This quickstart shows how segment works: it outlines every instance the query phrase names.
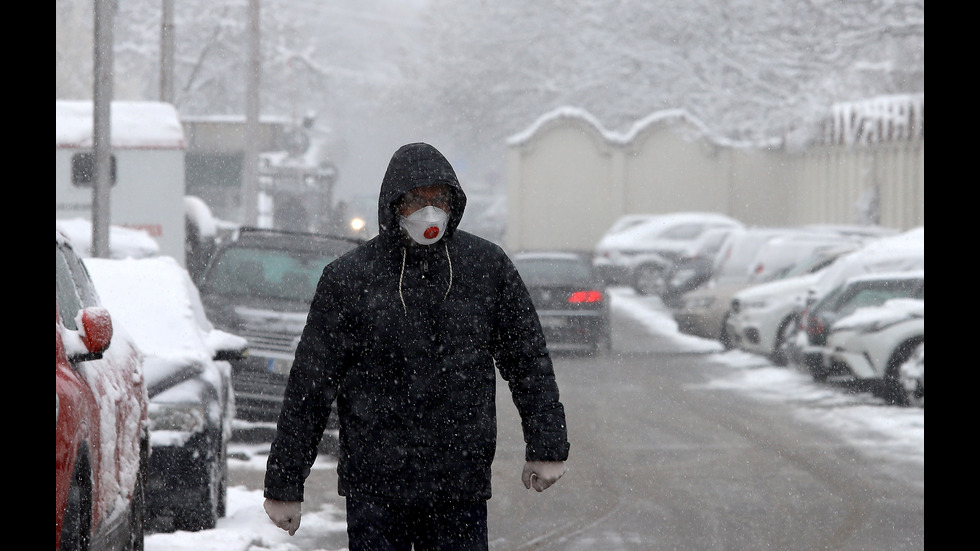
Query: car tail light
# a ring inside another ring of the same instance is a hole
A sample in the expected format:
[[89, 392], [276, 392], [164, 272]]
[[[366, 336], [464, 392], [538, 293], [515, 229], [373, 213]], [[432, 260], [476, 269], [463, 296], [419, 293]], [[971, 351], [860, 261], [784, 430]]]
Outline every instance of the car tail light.
[[583, 291], [574, 292], [569, 296], [568, 301], [570, 303], [587, 303], [598, 302], [602, 300], [603, 296], [601, 291], [593, 290]]

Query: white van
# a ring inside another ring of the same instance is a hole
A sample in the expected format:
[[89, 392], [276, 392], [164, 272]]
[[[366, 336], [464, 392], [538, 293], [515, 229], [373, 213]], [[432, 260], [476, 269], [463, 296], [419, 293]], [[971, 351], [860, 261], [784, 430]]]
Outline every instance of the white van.
[[[160, 254], [174, 257], [185, 268], [185, 176], [184, 166], [185, 144], [184, 131], [177, 111], [172, 104], [144, 101], [114, 101], [111, 105], [111, 186], [109, 212], [110, 224], [145, 230], [160, 244]], [[91, 101], [56, 100], [56, 219], [92, 218], [94, 158], [93, 147], [93, 105]]]

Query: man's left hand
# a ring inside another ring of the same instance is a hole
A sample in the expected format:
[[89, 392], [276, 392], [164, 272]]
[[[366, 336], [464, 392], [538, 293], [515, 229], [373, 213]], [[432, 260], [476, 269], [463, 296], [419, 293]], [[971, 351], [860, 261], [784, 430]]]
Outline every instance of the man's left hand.
[[542, 492], [556, 482], [564, 475], [567, 470], [563, 461], [526, 461], [522, 475], [522, 481], [526, 489], [530, 489], [532, 485], [537, 492]]

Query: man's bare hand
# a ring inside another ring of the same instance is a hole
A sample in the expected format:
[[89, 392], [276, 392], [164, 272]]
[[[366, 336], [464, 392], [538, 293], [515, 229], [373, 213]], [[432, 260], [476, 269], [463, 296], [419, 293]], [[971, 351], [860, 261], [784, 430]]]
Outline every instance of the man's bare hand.
[[556, 482], [564, 475], [567, 470], [563, 461], [526, 461], [522, 475], [522, 481], [526, 489], [530, 489], [532, 485], [537, 492], [542, 492]]
[[270, 518], [276, 526], [288, 532], [290, 536], [294, 535], [300, 524], [302, 503], [297, 501], [295, 502], [279, 501], [266, 498], [264, 502], [264, 508]]

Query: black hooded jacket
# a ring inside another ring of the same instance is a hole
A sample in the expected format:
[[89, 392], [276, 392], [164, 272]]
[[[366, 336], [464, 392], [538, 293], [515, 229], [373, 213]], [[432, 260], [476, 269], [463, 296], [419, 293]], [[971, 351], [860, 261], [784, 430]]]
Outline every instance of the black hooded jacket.
[[[393, 155], [383, 180], [379, 200], [379, 235], [324, 267], [292, 366], [265, 476], [265, 497], [285, 501], [302, 501], [304, 483], [314, 459], [335, 397], [339, 424], [338, 491], [345, 496], [391, 500], [481, 500], [491, 498], [491, 465], [496, 448], [495, 367], [508, 384], [522, 421], [527, 460], [555, 461], [567, 459], [569, 447], [564, 414], [549, 353], [530, 297], [512, 262], [498, 245], [458, 229], [467, 199], [449, 162], [432, 145], [417, 143], [404, 146]], [[450, 185], [454, 196], [444, 238], [429, 246], [415, 245], [401, 231], [395, 209], [400, 196], [413, 188], [440, 183]]]

